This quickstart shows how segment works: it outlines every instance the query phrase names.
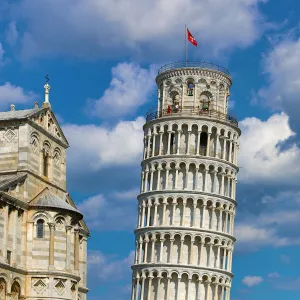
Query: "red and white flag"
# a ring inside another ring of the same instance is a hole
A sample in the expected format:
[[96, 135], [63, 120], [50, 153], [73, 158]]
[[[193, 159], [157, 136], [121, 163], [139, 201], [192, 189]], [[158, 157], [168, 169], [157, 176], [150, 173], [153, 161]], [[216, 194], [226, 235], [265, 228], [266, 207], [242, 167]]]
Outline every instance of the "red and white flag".
[[187, 39], [195, 46], [197, 46], [197, 42], [193, 36], [190, 32], [188, 28], [187, 29]]

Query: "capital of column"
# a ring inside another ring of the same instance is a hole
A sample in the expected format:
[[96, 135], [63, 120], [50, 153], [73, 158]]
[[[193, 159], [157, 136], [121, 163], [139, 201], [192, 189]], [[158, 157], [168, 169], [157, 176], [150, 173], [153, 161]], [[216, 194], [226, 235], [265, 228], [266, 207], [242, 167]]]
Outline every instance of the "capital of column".
[[48, 225], [50, 229], [51, 230], [55, 229], [55, 223], [53, 223], [49, 222]]
[[70, 231], [72, 228], [72, 226], [71, 225], [67, 225], [66, 227], [65, 225], [66, 231]]

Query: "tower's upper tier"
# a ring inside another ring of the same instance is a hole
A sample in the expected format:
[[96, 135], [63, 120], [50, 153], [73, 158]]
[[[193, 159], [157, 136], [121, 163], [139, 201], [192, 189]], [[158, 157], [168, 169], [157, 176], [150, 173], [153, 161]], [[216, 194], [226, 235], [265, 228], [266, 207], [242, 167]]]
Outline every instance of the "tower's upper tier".
[[152, 110], [147, 113], [147, 122], [156, 118], [172, 116], [200, 116], [218, 119], [229, 122], [236, 126], [238, 125], [237, 118], [233, 117], [228, 114], [228, 101], [230, 94], [230, 89], [232, 81], [228, 70], [220, 66], [204, 62], [177, 62], [163, 66], [159, 69], [156, 81], [158, 88], [158, 105], [157, 109]]

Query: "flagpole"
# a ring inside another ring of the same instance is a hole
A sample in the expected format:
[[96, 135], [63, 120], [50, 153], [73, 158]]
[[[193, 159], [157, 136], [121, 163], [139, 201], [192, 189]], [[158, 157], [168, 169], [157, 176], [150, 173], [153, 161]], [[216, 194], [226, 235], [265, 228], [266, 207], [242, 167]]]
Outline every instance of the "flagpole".
[[188, 48], [187, 41], [187, 27], [185, 24], [185, 52], [186, 64], [187, 67], [188, 63], [188, 49], [187, 46]]

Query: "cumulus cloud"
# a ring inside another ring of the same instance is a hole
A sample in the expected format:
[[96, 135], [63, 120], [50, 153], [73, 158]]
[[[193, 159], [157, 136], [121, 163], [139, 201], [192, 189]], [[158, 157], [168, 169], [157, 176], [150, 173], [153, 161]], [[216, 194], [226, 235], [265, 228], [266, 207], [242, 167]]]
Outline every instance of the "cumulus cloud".
[[239, 180], [244, 183], [249, 184], [255, 182], [289, 184], [298, 184], [300, 171], [300, 167], [299, 163], [300, 153], [298, 146], [294, 143], [285, 148], [279, 146], [295, 135], [289, 125], [289, 117], [284, 113], [271, 115], [265, 122], [255, 117], [247, 118], [240, 122], [240, 126], [242, 133], [240, 140], [241, 146], [239, 156], [239, 165], [241, 169], [239, 176]]
[[[235, 234], [237, 238], [237, 251], [256, 251], [263, 247], [280, 247], [296, 245], [300, 245], [300, 237], [297, 229], [300, 225], [300, 213], [298, 209], [299, 205], [299, 191], [294, 192], [284, 192], [280, 193], [275, 196], [266, 196], [258, 201], [254, 199], [251, 205], [259, 204], [260, 210], [257, 214], [247, 211], [241, 212], [238, 216], [238, 220], [235, 229]], [[263, 199], [269, 198], [267, 202]]]
[[0, 85], [0, 105], [1, 109], [5, 109], [10, 104], [21, 104], [26, 103], [30, 101], [34, 101], [37, 97], [36, 93], [30, 92], [25, 92], [23, 88], [12, 84], [8, 82], [4, 83], [6, 84]]
[[91, 100], [93, 109], [92, 110], [93, 114], [105, 118], [118, 117], [126, 115], [135, 115], [137, 109], [148, 101], [150, 95], [154, 92], [155, 84], [155, 76], [156, 74], [154, 65], [148, 69], [142, 68], [137, 64], [131, 63], [121, 63], [112, 69], [112, 79], [109, 86], [98, 100]]
[[88, 198], [83, 201], [78, 205], [78, 209], [84, 214], [86, 222], [91, 229], [99, 231], [107, 230], [111, 231], [128, 230], [132, 230], [136, 224], [137, 217], [136, 212], [137, 207], [134, 202], [122, 202], [118, 198], [119, 202], [114, 198], [108, 199], [101, 194], [99, 194]]
[[260, 276], [245, 276], [242, 281], [246, 286], [251, 287], [258, 285], [263, 282], [264, 279]]
[[134, 261], [134, 251], [130, 252], [128, 256], [122, 259], [116, 259], [113, 255], [107, 256], [102, 253], [103, 252], [97, 251], [88, 251], [88, 267], [90, 272], [89, 276], [94, 276], [102, 282], [107, 281], [111, 281], [112, 279], [116, 281], [121, 279], [130, 272], [130, 267]]
[[168, 58], [177, 57], [182, 52], [183, 24], [188, 24], [195, 36], [201, 35], [202, 52], [217, 52], [234, 47], [246, 47], [252, 44], [260, 35], [264, 29], [265, 23], [258, 9], [258, 5], [267, 1], [263, 0], [242, 0], [238, 1], [226, 0], [208, 0], [204, 1], [190, 0], [185, 1], [177, 0], [151, 0], [141, 1], [129, 0], [125, 1], [113, 0], [87, 0], [83, 2], [78, 0], [73, 1], [49, 0], [40, 1], [36, 0], [22, 0], [18, 6], [13, 6], [19, 21], [26, 22], [26, 32], [23, 32], [22, 41], [23, 56], [52, 55], [64, 54], [85, 57], [103, 57], [104, 53], [111, 55], [145, 54], [143, 58], [147, 59], [151, 56], [158, 54]]
[[122, 121], [118, 123], [112, 128], [94, 125], [95, 124], [85, 125], [67, 124], [63, 125], [64, 132], [71, 146], [68, 152], [68, 160], [69, 168], [74, 171], [84, 169], [87, 171], [95, 171], [110, 166], [130, 165], [135, 163], [140, 160], [142, 156], [143, 140], [143, 132], [142, 127], [145, 121], [143, 117], [138, 117], [133, 121]]
[[283, 110], [289, 115], [292, 128], [298, 133], [300, 133], [300, 124], [298, 114], [300, 107], [299, 95], [300, 91], [300, 39], [294, 39], [290, 36], [287, 37], [289, 38], [281, 40], [274, 46], [270, 52], [266, 54], [263, 61], [264, 71], [268, 79], [268, 84], [258, 91], [258, 96], [264, 103], [268, 104], [271, 108]]

